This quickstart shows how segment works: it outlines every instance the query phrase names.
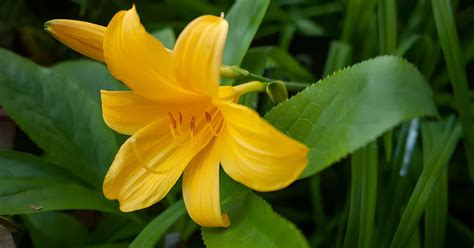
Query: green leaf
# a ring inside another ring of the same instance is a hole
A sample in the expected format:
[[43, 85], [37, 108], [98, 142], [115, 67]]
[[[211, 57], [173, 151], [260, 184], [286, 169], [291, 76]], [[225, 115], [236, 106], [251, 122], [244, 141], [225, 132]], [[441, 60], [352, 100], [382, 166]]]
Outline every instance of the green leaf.
[[88, 236], [88, 232], [87, 227], [80, 223], [78, 219], [66, 213], [58, 212], [46, 212], [42, 213], [23, 215], [20, 217], [26, 225], [28, 231], [31, 236], [33, 243], [35, 247], [46, 247], [51, 248], [58, 247], [75, 247], [84, 245], [86, 243]]
[[422, 124], [423, 160], [424, 167], [413, 192], [404, 211], [390, 247], [394, 248], [401, 247], [405, 247], [408, 243], [419, 222], [431, 193], [435, 187], [442, 173], [447, 167], [449, 161], [456, 147], [461, 136], [461, 127], [454, 117], [442, 122], [431, 122]]
[[257, 51], [261, 53], [261, 56], [267, 57], [277, 64], [279, 69], [285, 72], [287, 77], [291, 80], [300, 81], [311, 81], [315, 79], [311, 72], [299, 64], [299, 62], [291, 55], [287, 52], [280, 48], [271, 46], [264, 46], [262, 47], [257, 47], [250, 49], [253, 51]]
[[165, 47], [169, 49], [173, 49], [176, 40], [176, 36], [173, 29], [170, 27], [166, 27], [168, 28], [161, 29], [157, 31], [151, 33], [154, 37], [160, 41]]
[[361, 63], [337, 72], [306, 89], [294, 97], [272, 109], [265, 117], [272, 124], [282, 131], [305, 144], [310, 148], [308, 165], [301, 177], [310, 176], [328, 167], [340, 159], [367, 144], [388, 130], [402, 122], [420, 116], [435, 116], [437, 112], [430, 90], [420, 73], [410, 64], [404, 60], [393, 56], [382, 56]]
[[103, 177], [112, 160], [115, 153], [118, 148], [113, 131], [106, 126], [102, 118], [100, 105], [94, 95], [90, 95], [90, 91], [86, 90], [87, 86], [78, 82], [69, 79], [51, 70], [37, 65], [26, 59], [4, 49], [0, 49], [0, 103], [3, 107], [20, 127], [39, 147], [43, 149], [54, 162], [82, 178], [90, 184], [100, 188]]
[[93, 96], [94, 100], [96, 100], [98, 104], [101, 104], [100, 94], [100, 90], [127, 90], [127, 88], [110, 74], [107, 68], [104, 64], [91, 60], [83, 59], [78, 60], [71, 60], [58, 63], [49, 68], [55, 73], [63, 75], [74, 82], [79, 84], [81, 89], [83, 89], [88, 96]]
[[374, 228], [375, 211], [377, 194], [377, 165], [378, 161], [377, 150], [377, 146], [376, 141], [371, 143], [367, 146], [359, 150], [352, 155], [351, 180], [351, 192], [350, 205], [347, 228], [344, 243], [344, 247], [362, 247], [360, 248], [370, 247]]
[[445, 58], [451, 84], [454, 92], [455, 100], [461, 123], [463, 128], [465, 152], [467, 157], [469, 173], [472, 182], [474, 183], [474, 153], [471, 151], [474, 151], [474, 117], [470, 107], [469, 90], [465, 68], [458, 35], [451, 5], [450, 0], [432, 0], [432, 4], [435, 22], [442, 50]]
[[122, 214], [121, 215], [113, 214], [102, 213], [99, 221], [90, 236], [90, 243], [98, 244], [103, 243], [110, 243], [128, 239], [132, 238], [137, 236], [147, 223], [136, 216], [132, 213]]
[[234, 3], [225, 17], [229, 24], [229, 31], [226, 43], [223, 64], [228, 65], [240, 65], [262, 21], [270, 2], [269, 0], [239, 0]]
[[324, 67], [323, 76], [326, 76], [344, 67], [349, 64], [352, 59], [352, 46], [348, 43], [341, 41], [334, 40], [336, 41], [331, 41], [330, 45], [327, 59]]
[[156, 242], [158, 242], [163, 236], [170, 227], [186, 213], [184, 202], [180, 200], [168, 208], [149, 223], [132, 242], [129, 247], [134, 248], [155, 247]]
[[260, 197], [233, 181], [224, 175], [221, 179], [221, 193], [224, 197], [221, 200], [223, 211], [228, 214], [231, 222], [230, 226], [226, 228], [202, 228], [202, 236], [207, 247], [211, 248], [224, 246], [228, 248], [237, 247], [265, 247], [269, 248], [282, 247], [310, 247], [304, 237], [294, 224], [283, 218], [273, 211], [270, 205]]
[[447, 223], [448, 203], [448, 182], [447, 169], [442, 174], [439, 181], [435, 187], [432, 191], [425, 208], [425, 219], [424, 224], [425, 230], [424, 247], [429, 248], [440, 248], [444, 247], [445, 231]]
[[397, 47], [397, 23], [396, 0], [378, 0], [378, 4], [377, 8], [378, 12], [378, 23], [379, 39], [380, 49], [379, 47], [380, 54], [393, 54]]
[[41, 211], [72, 209], [83, 209], [96, 210], [113, 213], [117, 213], [116, 203], [106, 200], [101, 193], [86, 187], [73, 176], [64, 169], [46, 162], [36, 157], [27, 154], [16, 152], [0, 151], [0, 203], [0, 215], [33, 213]]

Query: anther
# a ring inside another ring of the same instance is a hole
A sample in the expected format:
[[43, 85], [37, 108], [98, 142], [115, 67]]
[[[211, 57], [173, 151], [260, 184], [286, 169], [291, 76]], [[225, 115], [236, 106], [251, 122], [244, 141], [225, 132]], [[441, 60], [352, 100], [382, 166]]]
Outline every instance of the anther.
[[183, 116], [181, 112], [178, 112], [179, 118], [179, 124], [181, 125], [183, 122]]
[[192, 145], [194, 145], [194, 140], [195, 124], [195, 116], [192, 116], [190, 124], [190, 137]]
[[175, 119], [173, 115], [171, 114], [173, 113], [168, 112], [169, 120], [170, 118], [170, 123], [175, 130], [177, 128], [177, 124]]
[[168, 111], [168, 115], [170, 120], [170, 131], [173, 137], [173, 140], [176, 141], [176, 136], [175, 131], [177, 127], [176, 121], [173, 115], [169, 112]]
[[210, 116], [209, 112], [205, 112], [206, 119], [208, 123], [211, 123], [212, 121], [211, 114]]

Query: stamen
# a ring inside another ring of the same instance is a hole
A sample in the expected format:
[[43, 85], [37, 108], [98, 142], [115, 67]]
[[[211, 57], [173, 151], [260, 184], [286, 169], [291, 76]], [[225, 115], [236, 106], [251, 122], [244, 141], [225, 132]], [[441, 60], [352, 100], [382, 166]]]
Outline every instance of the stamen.
[[218, 134], [215, 130], [212, 125], [212, 118], [210, 114], [208, 113], [210, 112], [205, 112], [205, 114], [208, 127], [209, 125], [210, 130], [214, 136], [218, 136]]
[[175, 130], [177, 128], [177, 124], [175, 119], [171, 112], [168, 112], [168, 115], [170, 120], [170, 124], [172, 124], [172, 126]]
[[177, 127], [176, 121], [173, 115], [169, 112], [168, 111], [168, 115], [170, 120], [170, 131], [173, 137], [173, 141], [176, 141], [176, 136], [175, 131]]
[[183, 122], [183, 116], [181, 112], [178, 112], [179, 116], [179, 124], [181, 125]]
[[179, 123], [178, 128], [177, 130], [180, 135], [182, 133], [181, 128], [183, 121], [183, 116], [181, 112], [178, 112], [178, 115], [179, 119], [178, 117]]
[[195, 124], [195, 116], [192, 116], [190, 124], [190, 134], [191, 144], [194, 145], [194, 140]]
[[132, 137], [131, 139], [130, 137], [130, 142], [132, 143], [132, 147], [133, 151], [137, 158], [140, 163], [139, 164], [148, 172], [155, 174], [160, 174], [163, 172], [156, 171], [149, 167], [148, 166], [146, 162], [143, 159], [138, 151], [137, 147], [136, 146], [136, 138]]
[[206, 111], [205, 114], [207, 121], [207, 122], [211, 123], [209, 122], [212, 122], [212, 118], [210, 114], [208, 114], [210, 113]]

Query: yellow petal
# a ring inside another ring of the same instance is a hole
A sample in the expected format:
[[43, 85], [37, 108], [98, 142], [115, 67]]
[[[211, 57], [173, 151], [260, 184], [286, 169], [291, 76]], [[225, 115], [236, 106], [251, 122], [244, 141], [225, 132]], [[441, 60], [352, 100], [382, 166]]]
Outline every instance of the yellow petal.
[[188, 212], [191, 218], [200, 225], [206, 227], [227, 227], [230, 223], [228, 216], [221, 213], [220, 202], [219, 179], [219, 166], [221, 151], [221, 146], [216, 142], [210, 142], [191, 162], [185, 170], [183, 176], [183, 180], [182, 184], [184, 201]]
[[189, 132], [185, 132], [181, 135], [173, 134], [170, 130], [169, 122], [164, 120], [159, 120], [151, 123], [137, 132], [123, 144], [116, 156], [104, 180], [103, 190], [105, 195], [108, 199], [117, 199], [120, 203], [120, 209], [125, 212], [133, 211], [147, 207], [161, 200], [169, 191], [176, 182], [186, 166], [196, 154], [206, 146], [213, 136], [203, 123], [198, 123], [196, 129], [196, 133], [193, 139], [189, 139]]
[[223, 149], [221, 162], [225, 172], [235, 180], [257, 191], [271, 191], [280, 189], [285, 187], [297, 179], [307, 165], [307, 158], [308, 148], [304, 145], [296, 141], [285, 135], [264, 120], [254, 111], [244, 106], [221, 101], [212, 102], [219, 108], [224, 117], [225, 121], [224, 129], [222, 135]]
[[106, 62], [110, 72], [118, 79], [124, 82], [126, 85], [137, 93], [149, 99], [168, 102], [188, 102], [203, 98], [203, 96], [187, 90], [181, 87], [176, 81], [172, 63], [172, 56], [170, 51], [166, 49], [163, 45], [145, 30], [141, 23], [135, 7], [127, 11], [120, 11], [111, 20], [107, 28], [104, 39], [104, 54]]
[[187, 84], [183, 86], [213, 97], [217, 96], [220, 77], [219, 70], [222, 60], [223, 52], [228, 29], [228, 24], [226, 20], [219, 17], [207, 15], [197, 18], [187, 25], [178, 38], [174, 50], [175, 69], [177, 76], [182, 83]]
[[45, 28], [58, 40], [72, 49], [86, 56], [99, 61], [104, 62], [103, 47], [103, 43], [106, 27], [86, 22], [62, 19], [54, 19], [45, 23]]
[[159, 117], [167, 119], [166, 113], [160, 105], [131, 91], [109, 91], [101, 90], [102, 110], [104, 120], [109, 127], [117, 132], [128, 135], [131, 135], [153, 121], [159, 118]]

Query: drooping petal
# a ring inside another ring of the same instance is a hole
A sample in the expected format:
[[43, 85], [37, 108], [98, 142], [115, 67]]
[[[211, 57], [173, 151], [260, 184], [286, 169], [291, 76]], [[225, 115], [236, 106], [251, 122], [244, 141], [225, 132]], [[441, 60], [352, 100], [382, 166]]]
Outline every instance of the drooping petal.
[[224, 47], [228, 29], [228, 22], [223, 18], [214, 16], [206, 15], [193, 20], [182, 32], [178, 38], [174, 50], [174, 61], [176, 73], [179, 81], [186, 85], [183, 86], [213, 97], [217, 96], [220, 77], [219, 72], [219, 67], [221, 66]]
[[220, 101], [212, 102], [217, 106], [224, 117], [225, 123], [222, 135], [223, 149], [221, 162], [225, 172], [235, 180], [257, 191], [271, 191], [280, 189], [285, 187], [297, 179], [307, 165], [307, 158], [308, 148], [304, 145], [296, 141], [285, 135], [264, 120], [254, 111], [244, 106], [236, 104]]
[[102, 110], [104, 120], [109, 127], [117, 132], [128, 135], [132, 135], [133, 134], [153, 121], [159, 118], [168, 118], [163, 110], [163, 106], [158, 104], [131, 91], [109, 91], [101, 90]]
[[124, 82], [126, 85], [137, 93], [147, 98], [158, 101], [171, 102], [188, 102], [205, 97], [182, 88], [176, 80], [172, 64], [172, 53], [144, 29], [134, 6], [133, 8], [127, 11], [120, 11], [111, 20], [107, 28], [104, 39], [104, 54], [106, 62], [110, 72], [118, 79]]
[[125, 212], [133, 211], [147, 207], [157, 202], [162, 199], [176, 182], [185, 168], [194, 156], [206, 146], [213, 137], [211, 132], [203, 122], [201, 121], [196, 124], [195, 133], [191, 140], [189, 130], [183, 130], [180, 134], [176, 129], [172, 132], [168, 121], [163, 120], [159, 120], [151, 123], [137, 132], [123, 144], [116, 156], [104, 180], [103, 190], [105, 195], [108, 199], [118, 199], [120, 203], [120, 209]]
[[182, 184], [184, 201], [185, 201], [186, 208], [191, 218], [197, 223], [202, 226], [209, 227], [227, 227], [230, 223], [228, 216], [221, 213], [220, 202], [219, 177], [219, 166], [221, 151], [221, 146], [218, 139], [213, 142], [211, 142], [195, 157], [184, 171]]
[[45, 23], [45, 29], [53, 35], [58, 40], [72, 49], [86, 56], [101, 62], [105, 61], [103, 53], [103, 43], [106, 27], [87, 22], [62, 19], [54, 19]]

